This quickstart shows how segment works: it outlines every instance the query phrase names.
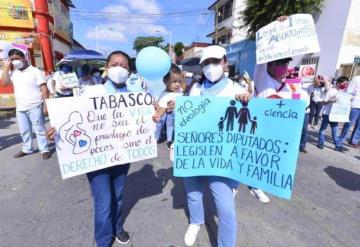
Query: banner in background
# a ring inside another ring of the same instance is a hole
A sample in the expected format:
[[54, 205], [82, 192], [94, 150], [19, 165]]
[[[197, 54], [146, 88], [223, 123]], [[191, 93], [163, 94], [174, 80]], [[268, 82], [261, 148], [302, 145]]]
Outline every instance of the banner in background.
[[0, 0], [0, 20], [1, 26], [11, 27], [26, 28], [34, 28], [34, 22], [32, 12], [32, 5], [31, 1], [27, 0]]

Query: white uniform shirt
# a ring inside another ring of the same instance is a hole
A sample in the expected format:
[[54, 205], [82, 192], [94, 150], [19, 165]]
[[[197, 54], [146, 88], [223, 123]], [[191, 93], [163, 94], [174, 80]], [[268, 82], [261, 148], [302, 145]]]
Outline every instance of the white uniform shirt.
[[347, 92], [353, 96], [353, 98], [351, 106], [352, 108], [356, 108], [360, 109], [360, 76], [356, 76], [351, 80], [350, 84], [347, 89]]
[[159, 107], [163, 108], [167, 108], [167, 105], [169, 101], [175, 101], [176, 97], [184, 95], [180, 92], [169, 92], [165, 91], [160, 95], [159, 100]]
[[[325, 102], [330, 101], [336, 100], [338, 92], [338, 90], [334, 88], [331, 88], [326, 94], [324, 100]], [[325, 115], [329, 115], [332, 107], [333, 103], [324, 104], [324, 105], [322, 109], [322, 114]]]
[[42, 72], [37, 68], [30, 65], [23, 71], [17, 70], [11, 71], [10, 78], [14, 86], [14, 92], [16, 103], [16, 111], [25, 111], [33, 109], [39, 105], [43, 103], [42, 94], [40, 89], [40, 85], [45, 84], [45, 78]]
[[204, 87], [204, 83], [200, 85], [199, 83], [194, 84], [190, 92], [189, 96], [216, 96], [231, 97], [235, 97], [235, 95], [239, 94], [243, 94], [247, 92], [240, 84], [232, 81], [231, 79], [227, 78], [223, 78], [222, 80], [218, 82], [210, 88], [206, 88]]

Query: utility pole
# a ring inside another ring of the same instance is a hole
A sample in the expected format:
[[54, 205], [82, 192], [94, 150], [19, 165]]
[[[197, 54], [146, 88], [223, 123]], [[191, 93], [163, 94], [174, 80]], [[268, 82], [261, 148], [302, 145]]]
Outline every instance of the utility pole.
[[51, 36], [49, 25], [49, 20], [50, 18], [48, 10], [48, 1], [46, 0], [35, 0], [34, 4], [35, 8], [35, 17], [38, 23], [37, 27], [37, 31], [39, 34], [39, 38], [42, 52], [43, 56], [44, 68], [45, 73], [48, 74], [52, 71], [54, 70], [54, 66], [53, 51], [51, 43]]
[[218, 4], [216, 4], [215, 7], [215, 43], [217, 46], [218, 42], [218, 19], [219, 15], [218, 10]]
[[169, 41], [169, 55], [172, 62], [172, 31], [170, 31], [169, 36], [170, 34]]
[[99, 48], [98, 35], [98, 25], [96, 25], [95, 28], [95, 32], [96, 44], [96, 48], [97, 52], [99, 52]]

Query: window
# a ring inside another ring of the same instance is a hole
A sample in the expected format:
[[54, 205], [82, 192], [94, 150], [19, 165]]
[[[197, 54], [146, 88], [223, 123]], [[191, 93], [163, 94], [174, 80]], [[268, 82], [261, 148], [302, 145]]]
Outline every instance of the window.
[[319, 62], [319, 57], [304, 57], [306, 58], [302, 58], [301, 64], [304, 65], [316, 64], [317, 67]]
[[8, 12], [9, 16], [13, 17], [15, 19], [29, 20], [29, 16], [28, 12], [26, 8], [22, 6], [11, 6], [9, 7], [8, 8]]
[[226, 19], [232, 16], [233, 0], [231, 0], [227, 2], [224, 6], [224, 19]]
[[230, 0], [223, 5], [218, 7], [218, 11], [217, 16], [218, 23], [220, 23], [226, 19], [232, 16], [233, 4], [233, 0]]

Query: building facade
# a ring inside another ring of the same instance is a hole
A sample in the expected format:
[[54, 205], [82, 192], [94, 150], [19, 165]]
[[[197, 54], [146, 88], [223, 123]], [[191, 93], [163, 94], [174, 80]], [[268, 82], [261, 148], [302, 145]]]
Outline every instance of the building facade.
[[319, 17], [315, 22], [317, 32], [320, 46], [321, 52], [304, 56], [295, 57], [291, 65], [296, 66], [303, 64], [317, 64], [317, 73], [320, 74], [333, 77], [334, 76], [345, 75], [350, 77], [360, 73], [360, 69], [356, 69], [354, 65], [354, 61], [356, 57], [360, 56], [360, 1], [356, 0], [345, 0], [341, 1], [333, 0], [325, 0], [324, 7]]
[[[21, 49], [27, 54], [27, 58], [31, 64], [41, 69], [47, 74], [54, 70], [54, 64], [72, 49], [74, 43], [73, 38], [72, 25], [69, 13], [70, 8], [75, 7], [70, 0], [0, 0], [0, 74], [2, 70], [2, 60], [7, 57], [7, 53], [10, 48], [15, 47]], [[13, 91], [12, 85], [6, 87], [2, 87], [0, 82], [0, 105], [7, 105], [12, 102], [11, 98]]]
[[241, 28], [242, 24], [241, 17], [241, 11], [246, 7], [246, 0], [217, 0], [208, 9], [214, 12], [214, 21], [215, 23], [213, 32], [206, 36], [212, 38], [212, 43], [221, 45], [226, 49], [228, 58], [229, 68], [229, 75], [233, 76], [236, 74], [242, 74], [246, 71], [252, 78], [253, 70], [256, 60], [256, 46], [254, 41], [247, 39], [247, 34], [246, 29]]
[[[319, 53], [295, 57], [290, 66], [299, 66], [305, 64], [316, 64], [317, 73], [332, 77], [342, 75], [352, 77], [360, 74], [360, 64], [353, 61], [360, 61], [360, 0], [346, 0], [342, 1], [334, 0], [326, 0], [321, 13], [315, 20], [316, 28], [321, 49]], [[230, 66], [232, 66], [230, 70], [240, 74], [246, 71], [252, 76], [253, 70], [256, 60], [256, 46], [254, 42], [246, 38], [246, 30], [239, 28], [242, 26], [240, 13], [246, 6], [245, 0], [217, 0], [208, 9], [214, 11], [215, 18], [214, 31], [207, 36], [213, 39], [213, 44], [218, 44], [224, 46], [227, 50]]]
[[189, 47], [185, 47], [183, 54], [183, 59], [187, 59], [195, 57], [201, 57], [202, 53], [202, 50], [206, 47], [212, 44], [208, 43], [198, 42], [193, 42]]

